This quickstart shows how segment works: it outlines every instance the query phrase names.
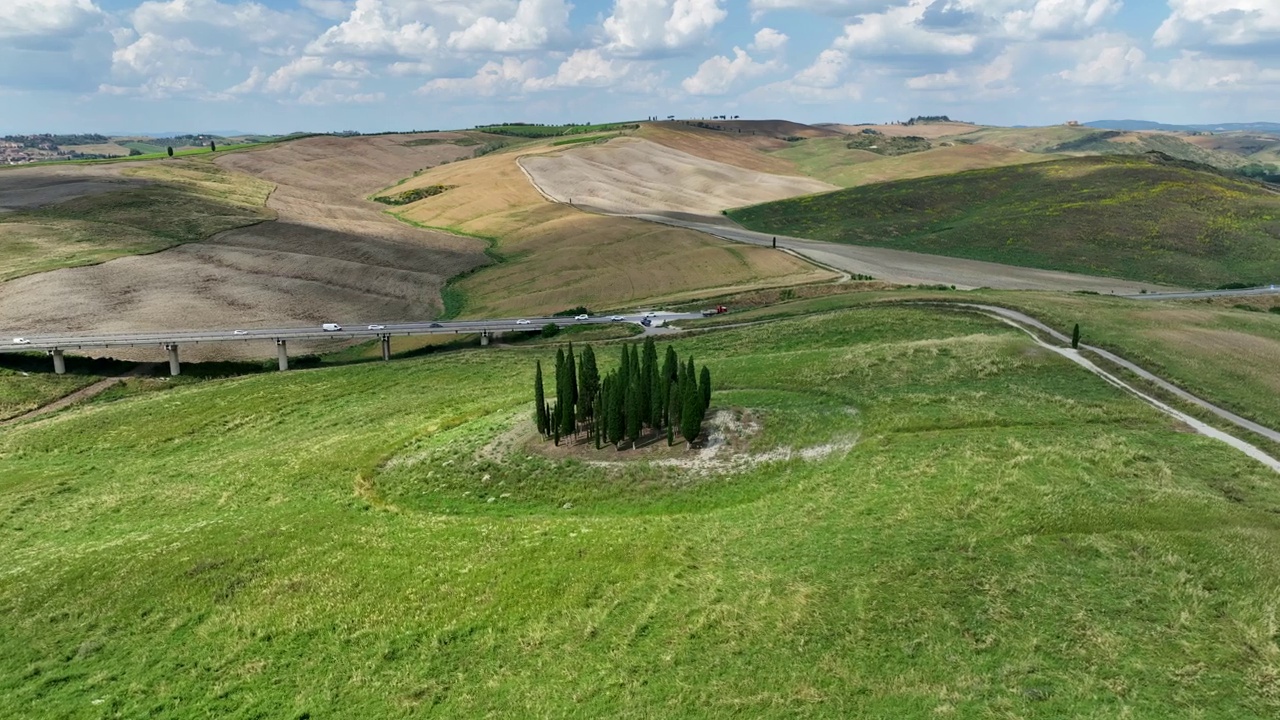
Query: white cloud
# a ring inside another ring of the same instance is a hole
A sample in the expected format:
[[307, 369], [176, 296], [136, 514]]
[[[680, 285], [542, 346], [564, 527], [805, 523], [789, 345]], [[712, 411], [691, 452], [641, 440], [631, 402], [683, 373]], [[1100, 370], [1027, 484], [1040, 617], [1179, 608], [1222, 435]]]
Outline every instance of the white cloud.
[[356, 104], [365, 104], [383, 102], [386, 98], [385, 93], [380, 92], [372, 93], [361, 93], [357, 82], [349, 80], [326, 80], [317, 84], [303, 93], [298, 98], [298, 103], [306, 105]]
[[883, 9], [888, 3], [884, 0], [750, 0], [749, 6], [753, 12], [753, 18], [757, 18], [770, 11], [783, 10], [804, 10], [819, 14], [843, 17], [849, 17], [859, 13]]
[[485, 63], [474, 76], [461, 78], [438, 78], [423, 85], [417, 92], [423, 95], [445, 95], [469, 97], [498, 97], [510, 98], [525, 94], [526, 85], [537, 80], [538, 72], [538, 64], [534, 59], [522, 61], [512, 57], [505, 57], [500, 62], [492, 61]]
[[398, 59], [420, 59], [432, 56], [441, 43], [436, 29], [419, 21], [410, 21], [394, 7], [379, 0], [358, 0], [349, 17], [341, 23], [328, 29], [306, 47], [306, 52], [315, 55], [331, 55], [351, 57]]
[[330, 61], [318, 56], [305, 55], [279, 68], [269, 76], [262, 86], [265, 91], [273, 93], [303, 93], [300, 81], [313, 78], [352, 80], [368, 77], [371, 73], [366, 62], [345, 60]]
[[489, 16], [482, 17], [463, 30], [452, 33], [449, 38], [449, 46], [464, 51], [514, 52], [541, 49], [568, 35], [567, 25], [570, 6], [563, 0], [520, 0], [511, 20], [501, 21]]
[[1263, 67], [1253, 60], [1212, 58], [1199, 52], [1183, 51], [1179, 57], [1168, 62], [1163, 69], [1152, 74], [1150, 80], [1164, 87], [1180, 92], [1250, 92], [1265, 88], [1270, 92], [1275, 92], [1280, 84], [1280, 69]]
[[930, 91], [959, 89], [967, 83], [954, 68], [942, 73], [932, 73], [910, 78], [906, 82], [906, 88], [917, 91]]
[[1081, 61], [1075, 68], [1058, 73], [1059, 77], [1075, 85], [1090, 87], [1121, 87], [1139, 78], [1146, 63], [1146, 55], [1140, 48], [1127, 44], [1120, 44], [1102, 48], [1092, 57]]
[[906, 79], [905, 86], [910, 90], [924, 92], [944, 92], [963, 91], [967, 95], [973, 97], [990, 97], [1009, 94], [1017, 91], [1013, 81], [1014, 70], [1017, 64], [1017, 48], [1010, 47], [987, 63], [959, 68], [951, 68], [944, 72], [926, 74]]
[[1160, 47], [1248, 47], [1265, 43], [1280, 41], [1280, 3], [1275, 0], [1167, 0], [1172, 12], [1154, 34], [1155, 44]]
[[1118, 11], [1122, 4], [1120, 0], [1037, 0], [1028, 7], [1015, 9], [1004, 16], [1003, 24], [1006, 30], [1017, 39], [1027, 39], [1077, 36], [1095, 27]]
[[105, 13], [91, 0], [5, 0], [0, 5], [0, 39], [15, 46], [33, 49], [57, 49], [65, 47], [68, 41], [103, 23], [106, 18]]
[[976, 49], [978, 38], [970, 34], [935, 31], [923, 26], [920, 22], [931, 0], [915, 0], [909, 5], [891, 8], [884, 12], [859, 16], [858, 22], [846, 25], [842, 36], [835, 41], [833, 47], [857, 55], [873, 57], [959, 55], [968, 55]]
[[761, 75], [777, 67], [773, 61], [762, 63], [756, 62], [747, 52], [737, 47], [733, 47], [734, 59], [718, 55], [704, 61], [693, 75], [683, 80], [681, 87], [691, 95], [725, 95], [741, 80]]
[[787, 35], [771, 28], [766, 27], [761, 29], [756, 33], [750, 46], [750, 50], [761, 52], [780, 52], [784, 50], [789, 39]]
[[727, 12], [721, 7], [718, 0], [615, 0], [613, 12], [602, 24], [607, 41], [606, 48], [613, 54], [624, 56], [654, 56], [675, 53], [697, 46], [706, 41], [714, 28], [727, 17]]
[[631, 72], [631, 64], [606, 57], [597, 49], [577, 50], [559, 66], [556, 73], [552, 76], [534, 81], [533, 85], [538, 89], [545, 89], [553, 87], [604, 87], [620, 81]]
[[844, 75], [850, 64], [849, 57], [845, 53], [835, 50], [829, 49], [823, 51], [810, 66], [802, 70], [793, 78], [793, 82], [798, 85], [811, 88], [828, 89], [834, 88], [840, 85]]

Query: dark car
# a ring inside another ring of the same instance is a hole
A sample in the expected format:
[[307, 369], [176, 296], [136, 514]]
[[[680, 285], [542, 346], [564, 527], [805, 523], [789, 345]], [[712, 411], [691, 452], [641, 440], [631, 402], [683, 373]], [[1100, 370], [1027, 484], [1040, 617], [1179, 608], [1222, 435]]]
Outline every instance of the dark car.
[[646, 327], [652, 326], [652, 321], [649, 317], [642, 318], [641, 324]]

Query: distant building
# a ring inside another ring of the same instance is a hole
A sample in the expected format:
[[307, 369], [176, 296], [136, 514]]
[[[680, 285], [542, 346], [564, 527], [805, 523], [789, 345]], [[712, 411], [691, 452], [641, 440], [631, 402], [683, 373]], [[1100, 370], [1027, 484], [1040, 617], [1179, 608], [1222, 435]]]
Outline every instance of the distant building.
[[1068, 120], [1066, 123], [1067, 126], [1072, 127], [1076, 127], [1080, 126], [1080, 122], [1076, 120]]

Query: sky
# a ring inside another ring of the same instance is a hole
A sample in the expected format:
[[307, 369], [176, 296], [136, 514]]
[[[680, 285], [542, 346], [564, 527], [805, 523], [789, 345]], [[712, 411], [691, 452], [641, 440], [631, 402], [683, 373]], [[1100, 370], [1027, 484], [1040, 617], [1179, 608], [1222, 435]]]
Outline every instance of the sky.
[[1071, 120], [1144, 119], [1175, 123], [1280, 121], [1280, 0], [507, 0], [0, 0], [0, 133], [389, 131], [463, 128], [490, 122], [606, 122], [658, 116], [699, 117], [722, 114], [813, 122], [884, 122], [928, 114], [998, 125], [1045, 125]]

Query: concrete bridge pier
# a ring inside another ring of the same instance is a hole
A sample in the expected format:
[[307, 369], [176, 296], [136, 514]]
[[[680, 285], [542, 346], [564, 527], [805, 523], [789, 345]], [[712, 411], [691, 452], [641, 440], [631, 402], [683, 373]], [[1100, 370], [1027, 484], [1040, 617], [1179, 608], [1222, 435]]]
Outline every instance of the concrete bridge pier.
[[55, 348], [50, 353], [53, 359], [55, 374], [62, 375], [66, 373], [66, 368], [64, 354], [63, 350]]
[[284, 371], [288, 370], [288, 365], [287, 344], [285, 339], [277, 339], [278, 365], [280, 371]]
[[381, 349], [382, 359], [388, 362], [391, 358], [391, 337], [388, 333], [380, 336], [381, 340]]
[[178, 376], [180, 373], [180, 367], [178, 351], [178, 344], [167, 344], [165, 345], [168, 355], [171, 376]]
[[480, 342], [481, 346], [488, 346], [490, 343], [490, 337], [488, 331], [482, 331], [480, 338]]

